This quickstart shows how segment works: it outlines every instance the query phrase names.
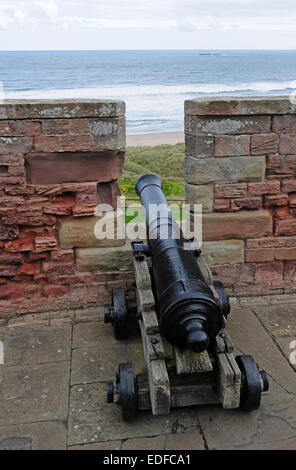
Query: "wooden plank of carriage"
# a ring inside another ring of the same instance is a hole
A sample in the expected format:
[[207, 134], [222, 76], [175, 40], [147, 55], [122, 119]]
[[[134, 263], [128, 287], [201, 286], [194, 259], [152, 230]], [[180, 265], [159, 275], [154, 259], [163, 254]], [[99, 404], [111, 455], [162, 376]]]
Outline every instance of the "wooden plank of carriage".
[[176, 360], [176, 369], [178, 375], [185, 374], [190, 374], [202, 372], [208, 372], [213, 370], [212, 362], [207, 351], [205, 351], [200, 353], [196, 353], [187, 349], [183, 349], [176, 347], [174, 347], [175, 356]]
[[[219, 398], [216, 383], [215, 376], [213, 372], [210, 373], [200, 374], [197, 382], [196, 375], [179, 376], [170, 371], [170, 408], [210, 404], [215, 404], [219, 403]], [[150, 393], [149, 380], [146, 374], [140, 374], [137, 376], [138, 398], [138, 410], [146, 410], [151, 409]]]

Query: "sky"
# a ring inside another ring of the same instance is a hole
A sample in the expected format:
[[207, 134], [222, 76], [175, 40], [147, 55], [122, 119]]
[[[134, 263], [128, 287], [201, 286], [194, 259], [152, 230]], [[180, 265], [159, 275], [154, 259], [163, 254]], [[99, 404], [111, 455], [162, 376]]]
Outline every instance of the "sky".
[[296, 49], [296, 0], [0, 0], [0, 50], [74, 50], [163, 49]]

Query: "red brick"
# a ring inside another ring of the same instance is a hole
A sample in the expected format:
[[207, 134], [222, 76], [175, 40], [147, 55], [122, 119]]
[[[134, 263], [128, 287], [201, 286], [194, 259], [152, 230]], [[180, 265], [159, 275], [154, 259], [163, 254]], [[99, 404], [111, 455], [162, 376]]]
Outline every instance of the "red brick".
[[296, 194], [291, 194], [289, 198], [289, 205], [292, 207], [296, 207]]
[[95, 212], [97, 206], [87, 206], [77, 205], [73, 207], [72, 212], [73, 216], [76, 217], [93, 216]]
[[290, 168], [276, 168], [272, 169], [267, 169], [266, 174], [266, 178], [269, 179], [279, 179], [277, 180], [286, 179], [292, 179], [294, 176], [294, 170]]
[[81, 192], [89, 194], [95, 194], [97, 193], [98, 183], [96, 182], [92, 182], [88, 183], [69, 183], [61, 185], [62, 191], [64, 193], [76, 193]]
[[71, 215], [72, 211], [71, 206], [64, 205], [60, 204], [50, 204], [47, 206], [43, 207], [43, 211], [45, 214], [60, 215]]
[[292, 180], [288, 181], [283, 181], [282, 184], [282, 191], [286, 193], [295, 192], [296, 192], [296, 180]]
[[279, 194], [277, 195], [268, 195], [264, 197], [264, 207], [268, 207], [267, 208], [275, 206], [284, 206], [288, 205], [289, 198], [287, 194]]
[[44, 260], [48, 260], [49, 256], [47, 253], [29, 253], [27, 258], [27, 262], [30, 263], [32, 263], [38, 261]]
[[70, 123], [70, 133], [75, 135], [86, 134], [90, 134], [90, 123], [88, 119], [71, 119], [69, 125]]
[[215, 280], [219, 280], [222, 281], [225, 286], [230, 286], [234, 284], [237, 280], [239, 278], [240, 272], [240, 266], [238, 265], [227, 265], [223, 266], [215, 266], [211, 268], [212, 273], [215, 279]]
[[280, 190], [280, 181], [265, 181], [267, 182], [257, 183], [248, 183], [248, 190], [249, 194], [256, 195], [272, 194], [276, 194], [281, 191]]
[[225, 135], [227, 136], [215, 136], [215, 157], [226, 156], [241, 156], [245, 155], [246, 156], [250, 154], [250, 136], [246, 135], [231, 136]]
[[16, 240], [7, 243], [5, 247], [5, 251], [13, 252], [34, 251], [34, 237], [32, 236], [27, 236], [29, 237], [20, 238]]
[[22, 264], [24, 260], [24, 258], [22, 254], [17, 254], [11, 253], [4, 252], [0, 253], [0, 264], [14, 264], [19, 265], [17, 264]]
[[263, 249], [258, 249], [252, 250], [247, 250], [246, 253], [246, 261], [251, 263], [254, 262], [262, 262], [273, 261], [274, 259], [275, 250], [271, 248], [267, 248]]
[[97, 205], [98, 201], [98, 197], [97, 194], [93, 194], [77, 193], [76, 197], [76, 201], [77, 205], [93, 205], [93, 206]]
[[51, 258], [53, 261], [66, 262], [73, 262], [74, 260], [74, 254], [73, 250], [59, 250], [55, 251], [52, 251], [51, 254]]
[[279, 261], [276, 261], [272, 262], [259, 264], [256, 266], [255, 277], [255, 281], [264, 282], [269, 281], [267, 282], [281, 280], [283, 279], [283, 263]]
[[18, 270], [18, 274], [35, 275], [40, 273], [40, 263], [31, 263], [29, 264], [23, 264]]
[[267, 167], [268, 169], [279, 168], [295, 168], [296, 164], [296, 155], [272, 155], [267, 157]]
[[74, 267], [72, 262], [63, 262], [53, 261], [46, 261], [44, 262], [43, 263], [43, 271], [46, 273], [56, 273], [64, 275], [74, 274]]
[[26, 205], [22, 206], [18, 206], [16, 209], [16, 213], [20, 213], [24, 216], [33, 217], [40, 215], [42, 215], [42, 207], [39, 205]]
[[43, 135], [49, 135], [53, 136], [62, 135], [68, 135], [69, 133], [69, 129], [70, 121], [67, 119], [47, 119], [49, 120], [44, 119], [43, 121], [42, 119], [42, 131]]
[[15, 121], [0, 121], [0, 136], [31, 136], [40, 135], [41, 131], [41, 127], [39, 122], [22, 120]]
[[17, 267], [13, 265], [0, 265], [0, 276], [3, 277], [14, 277], [17, 273]]
[[247, 195], [247, 191], [248, 187], [247, 183], [236, 183], [234, 184], [216, 184], [214, 194], [216, 199], [222, 198], [226, 198], [243, 197]]
[[296, 260], [296, 247], [287, 248], [287, 247], [285, 248], [277, 248], [275, 251], [275, 259], [278, 260], [288, 260], [288, 261], [292, 260]]
[[235, 211], [244, 209], [247, 210], [257, 210], [261, 208], [262, 206], [262, 201], [260, 197], [246, 197], [248, 198], [244, 198], [232, 199], [231, 202], [231, 206], [230, 204], [231, 211]]
[[117, 199], [121, 194], [118, 182], [117, 180], [113, 181], [104, 183], [99, 183], [98, 186], [98, 191], [99, 203], [102, 204], [107, 204], [111, 206], [115, 211], [117, 207]]
[[0, 176], [0, 184], [1, 186], [10, 185], [25, 185], [25, 180], [23, 177], [17, 176]]
[[21, 286], [6, 285], [2, 285], [1, 287], [0, 285], [0, 299], [15, 300], [20, 299], [24, 297], [24, 288]]
[[18, 237], [19, 233], [19, 227], [16, 225], [6, 226], [0, 225], [0, 240], [14, 240]]
[[52, 274], [48, 275], [48, 280], [51, 284], [55, 285], [56, 284], [70, 285], [79, 284], [89, 284], [92, 280], [92, 275], [89, 273], [78, 273], [74, 275], [60, 275]]
[[276, 235], [280, 236], [281, 235], [296, 235], [296, 218], [294, 217], [288, 217], [285, 219], [279, 219], [277, 222], [276, 231]]
[[29, 225], [36, 226], [51, 225], [55, 225], [56, 223], [56, 217], [49, 215], [42, 215], [40, 216], [35, 216], [29, 217], [28, 224]]
[[0, 154], [25, 154], [29, 152], [33, 149], [33, 139], [30, 137], [0, 137]]
[[229, 199], [215, 199], [213, 207], [214, 211], [221, 212], [230, 211], [230, 206], [231, 200]]
[[249, 282], [253, 281], [255, 273], [255, 266], [254, 264], [246, 263], [242, 263], [240, 267], [240, 273], [239, 280], [243, 282]]
[[261, 155], [272, 154], [277, 153], [278, 149], [279, 138], [278, 135], [274, 134], [265, 134], [263, 135], [253, 135], [251, 138], [251, 155]]
[[296, 152], [296, 136], [286, 135], [282, 135], [280, 138], [279, 153], [282, 154], [286, 155], [287, 154], [295, 154]]
[[5, 192], [6, 193], [12, 195], [30, 195], [34, 194], [35, 190], [33, 187], [6, 187], [8, 188], [4, 188]]
[[252, 240], [247, 240], [246, 243], [246, 247], [249, 249], [254, 249], [259, 248], [259, 240], [260, 239], [254, 240], [250, 239]]
[[276, 115], [273, 117], [272, 130], [274, 132], [280, 134], [289, 134], [291, 135], [296, 134], [296, 115]]
[[295, 273], [296, 275], [296, 261], [288, 261], [290, 262], [286, 262], [284, 266], [284, 280], [295, 280], [296, 278]]
[[47, 297], [56, 296], [60, 296], [64, 295], [68, 292], [68, 288], [66, 286], [62, 285], [56, 286], [58, 285], [47, 285], [45, 286], [44, 287], [44, 295]]

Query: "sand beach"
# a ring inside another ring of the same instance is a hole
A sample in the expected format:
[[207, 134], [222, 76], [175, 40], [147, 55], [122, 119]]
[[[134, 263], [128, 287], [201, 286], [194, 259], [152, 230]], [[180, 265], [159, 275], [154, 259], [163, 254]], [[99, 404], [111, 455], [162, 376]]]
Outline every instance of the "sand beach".
[[165, 133], [151, 133], [135, 135], [127, 135], [127, 147], [144, 146], [155, 146], [159, 145], [166, 144], [174, 145], [178, 143], [184, 142], [185, 138], [183, 132], [169, 132]]

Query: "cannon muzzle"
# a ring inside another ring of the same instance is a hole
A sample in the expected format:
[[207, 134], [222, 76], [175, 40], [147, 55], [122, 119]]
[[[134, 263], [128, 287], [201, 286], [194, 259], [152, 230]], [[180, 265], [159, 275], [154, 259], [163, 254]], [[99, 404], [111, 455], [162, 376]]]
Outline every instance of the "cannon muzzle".
[[198, 352], [206, 350], [210, 342], [221, 330], [223, 322], [223, 314], [210, 288], [204, 280], [196, 261], [195, 255], [185, 248], [185, 238], [179, 226], [174, 220], [162, 189], [162, 182], [158, 176], [151, 174], [140, 176], [136, 184], [136, 191], [140, 198], [145, 211], [149, 245], [152, 261], [152, 275], [161, 333], [171, 344]]

